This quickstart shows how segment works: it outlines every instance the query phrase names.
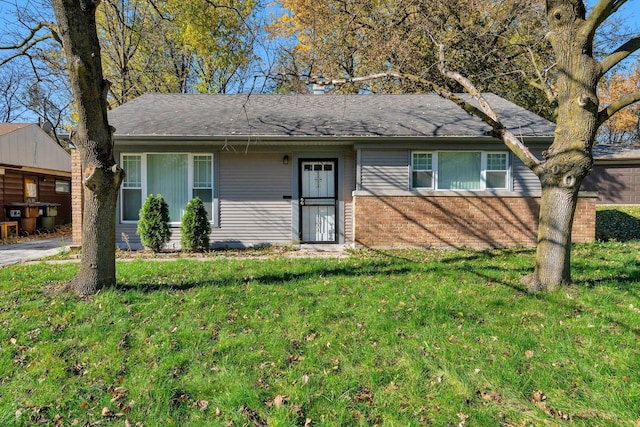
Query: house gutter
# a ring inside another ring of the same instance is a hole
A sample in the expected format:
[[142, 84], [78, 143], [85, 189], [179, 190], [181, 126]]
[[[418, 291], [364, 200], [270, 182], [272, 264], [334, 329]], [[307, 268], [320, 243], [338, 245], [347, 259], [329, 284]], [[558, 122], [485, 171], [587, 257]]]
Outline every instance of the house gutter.
[[[178, 142], [185, 144], [200, 145], [204, 142], [219, 144], [223, 145], [230, 142], [258, 143], [284, 145], [308, 145], [321, 143], [323, 145], [353, 145], [357, 148], [379, 147], [381, 144], [416, 143], [454, 141], [461, 143], [493, 143], [501, 141], [493, 137], [484, 135], [478, 136], [439, 135], [433, 136], [395, 136], [391, 137], [382, 135], [344, 136], [323, 135], [319, 136], [311, 135], [180, 135], [122, 135], [114, 134], [114, 140], [116, 144], [134, 143], [138, 145], [156, 145], [160, 143], [174, 144]], [[550, 144], [553, 140], [553, 136], [532, 136], [521, 138], [525, 143], [536, 144]]]

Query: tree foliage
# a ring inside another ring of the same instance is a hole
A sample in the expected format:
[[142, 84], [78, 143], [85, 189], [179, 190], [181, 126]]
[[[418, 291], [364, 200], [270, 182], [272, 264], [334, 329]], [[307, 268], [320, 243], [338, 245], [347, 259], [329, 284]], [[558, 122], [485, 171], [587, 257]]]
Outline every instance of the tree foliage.
[[156, 195], [150, 194], [145, 201], [139, 213], [139, 219], [137, 225], [137, 233], [140, 237], [142, 245], [149, 248], [154, 252], [161, 252], [171, 236], [171, 231], [169, 227], [169, 213], [168, 206], [164, 199], [160, 194]]
[[[535, 71], [551, 64], [551, 50], [543, 38], [547, 30], [543, 23], [544, 11], [537, 0], [508, 0], [500, 2], [461, 0], [426, 2], [419, 0], [329, 0], [322, 2], [307, 0], [281, 0], [281, 4], [289, 12], [269, 27], [270, 33], [293, 38], [295, 44], [281, 54], [280, 76], [291, 77], [282, 80], [280, 91], [304, 91], [305, 78], [300, 81], [299, 76], [314, 77], [318, 75], [349, 80], [355, 77], [384, 72], [392, 72], [418, 76], [455, 92], [462, 89], [459, 84], [443, 77], [438, 70], [438, 43], [446, 45], [448, 66], [463, 73], [475, 82], [480, 90], [494, 92], [547, 117], [551, 117], [552, 110], [542, 89], [527, 85]], [[423, 86], [410, 80], [389, 78], [343, 85], [335, 89], [344, 92], [404, 93], [425, 91]]]
[[97, 20], [103, 53], [103, 65], [106, 75], [112, 83], [110, 97], [112, 105], [119, 105], [146, 92], [185, 93], [189, 92], [212, 93], [225, 93], [243, 88], [249, 78], [248, 72], [255, 61], [254, 47], [257, 31], [255, 20], [258, 6], [257, 0], [192, 0], [188, 2], [173, 0], [104, 0], [99, 8]]
[[[623, 109], [602, 124], [599, 131], [598, 142], [608, 144], [640, 144], [640, 104], [633, 104]], [[598, 93], [601, 105], [608, 105], [618, 99], [625, 94], [640, 90], [640, 63], [638, 63], [633, 70], [628, 72], [620, 71], [605, 77], [601, 80]]]

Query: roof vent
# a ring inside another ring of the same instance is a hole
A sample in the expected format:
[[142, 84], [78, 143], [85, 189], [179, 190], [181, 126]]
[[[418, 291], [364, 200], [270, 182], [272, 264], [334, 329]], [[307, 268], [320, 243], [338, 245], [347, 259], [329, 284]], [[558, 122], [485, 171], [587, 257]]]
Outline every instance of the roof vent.
[[313, 95], [321, 95], [325, 94], [325, 86], [317, 83], [314, 83], [312, 87], [312, 91]]
[[326, 89], [328, 84], [328, 81], [324, 79], [324, 77], [320, 74], [315, 77], [314, 80], [312, 87], [312, 91], [313, 95], [323, 95], [326, 93]]

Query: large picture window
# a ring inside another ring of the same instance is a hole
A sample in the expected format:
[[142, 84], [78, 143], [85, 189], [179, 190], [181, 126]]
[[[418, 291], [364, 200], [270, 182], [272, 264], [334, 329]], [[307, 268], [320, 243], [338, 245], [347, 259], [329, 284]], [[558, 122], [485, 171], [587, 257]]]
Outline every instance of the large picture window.
[[483, 190], [508, 189], [509, 157], [507, 152], [463, 151], [435, 151], [431, 152], [413, 152], [411, 160], [411, 187], [415, 189], [454, 190], [476, 191]]
[[123, 221], [137, 221], [139, 217], [139, 211], [146, 197], [150, 194], [161, 194], [168, 205], [170, 222], [175, 224], [180, 222], [188, 202], [194, 197], [199, 197], [203, 202], [211, 220], [213, 219], [213, 156], [204, 154], [176, 153], [145, 153], [143, 154], [122, 154], [122, 163], [126, 175], [122, 185], [121, 196], [121, 215]]

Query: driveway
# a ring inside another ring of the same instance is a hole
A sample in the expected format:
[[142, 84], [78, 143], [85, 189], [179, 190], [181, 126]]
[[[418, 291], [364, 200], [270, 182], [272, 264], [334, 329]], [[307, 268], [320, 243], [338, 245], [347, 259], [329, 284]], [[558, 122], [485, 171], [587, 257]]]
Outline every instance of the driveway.
[[53, 238], [35, 240], [12, 244], [4, 245], [0, 246], [0, 267], [20, 263], [20, 262], [37, 260], [46, 257], [55, 255], [63, 251], [68, 250], [69, 239], [59, 237]]

